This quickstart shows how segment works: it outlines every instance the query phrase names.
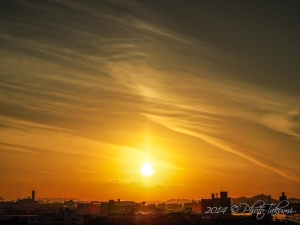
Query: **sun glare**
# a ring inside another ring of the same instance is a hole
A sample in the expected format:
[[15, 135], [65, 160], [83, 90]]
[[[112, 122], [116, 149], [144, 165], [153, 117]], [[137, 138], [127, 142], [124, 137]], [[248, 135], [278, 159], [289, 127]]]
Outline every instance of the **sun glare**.
[[153, 174], [153, 170], [152, 165], [148, 163], [144, 163], [141, 169], [141, 174], [143, 174], [145, 176], [149, 176]]

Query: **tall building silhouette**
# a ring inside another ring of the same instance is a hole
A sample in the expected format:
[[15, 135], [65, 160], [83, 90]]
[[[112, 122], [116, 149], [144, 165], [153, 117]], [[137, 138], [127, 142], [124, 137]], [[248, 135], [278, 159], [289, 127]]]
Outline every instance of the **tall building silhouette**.
[[214, 214], [208, 213], [208, 214], [204, 212], [207, 212], [209, 208], [207, 207], [219, 207], [226, 208], [226, 213], [230, 213], [231, 201], [229, 197], [228, 196], [228, 192], [224, 191], [221, 191], [220, 194], [220, 198], [218, 198], [218, 195], [213, 193], [211, 199], [202, 199], [201, 202], [201, 214], [204, 215], [211, 216]]
[[32, 200], [35, 201], [35, 190], [32, 190]]
[[287, 198], [284, 192], [282, 192], [282, 194], [279, 198], [279, 200], [280, 202], [286, 200], [287, 200]]

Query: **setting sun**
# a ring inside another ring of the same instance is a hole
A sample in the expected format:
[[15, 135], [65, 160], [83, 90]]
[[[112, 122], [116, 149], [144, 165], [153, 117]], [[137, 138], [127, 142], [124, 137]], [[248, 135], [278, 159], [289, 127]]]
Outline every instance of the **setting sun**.
[[152, 165], [148, 163], [144, 163], [141, 169], [141, 173], [145, 176], [149, 176], [153, 174], [153, 170]]

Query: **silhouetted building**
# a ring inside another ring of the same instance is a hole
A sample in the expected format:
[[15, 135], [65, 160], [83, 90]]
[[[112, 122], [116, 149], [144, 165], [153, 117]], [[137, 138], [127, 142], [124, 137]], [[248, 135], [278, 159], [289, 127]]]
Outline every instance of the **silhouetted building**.
[[227, 199], [228, 195], [227, 197], [228, 193], [227, 192], [221, 191], [220, 194], [220, 198], [223, 199]]
[[71, 209], [76, 209], [77, 205], [73, 200], [68, 200], [70, 201], [65, 201], [63, 204], [63, 206], [67, 207]]
[[135, 202], [131, 201], [121, 201], [120, 199], [116, 200], [118, 201], [110, 200], [107, 202], [101, 202], [100, 207], [100, 213], [103, 215], [107, 214], [124, 213], [135, 213], [137, 205]]
[[32, 190], [32, 200], [35, 201], [35, 192], [36, 191]]
[[154, 213], [156, 211], [156, 207], [155, 204], [147, 204], [144, 202], [143, 202], [139, 204], [136, 204], [136, 212], [141, 213]]
[[156, 208], [161, 209], [163, 209], [164, 211], [165, 207], [165, 203], [158, 203], [156, 207]]
[[[201, 202], [201, 214], [204, 216], [212, 216], [215, 214], [222, 216], [221, 215], [230, 213], [231, 201], [229, 197], [227, 192], [221, 191], [220, 194], [220, 198], [217, 198], [218, 195], [216, 193], [216, 198], [214, 194], [212, 194], [212, 198], [210, 199], [202, 199]], [[220, 207], [224, 210], [224, 214], [223, 212], [219, 212], [218, 214], [217, 208], [221, 208]], [[209, 211], [209, 207], [214, 209], [211, 211]], [[214, 207], [216, 208], [213, 208]]]
[[193, 200], [192, 202], [184, 203], [183, 208], [183, 212], [188, 213], [200, 213], [201, 211], [201, 204], [200, 200], [199, 202], [197, 202]]
[[279, 198], [279, 200], [280, 202], [286, 200], [287, 200], [286, 196], [284, 192], [282, 192], [282, 194]]
[[165, 206], [165, 210], [169, 213], [176, 212], [181, 212], [183, 208], [183, 205], [178, 203], [174, 203], [170, 204], [166, 204]]
[[71, 210], [68, 208], [63, 208], [59, 213], [52, 215], [43, 215], [31, 217], [29, 217], [27, 221], [28, 223], [28, 225], [84, 225], [84, 218], [80, 216], [76, 216], [76, 212], [75, 210]]
[[101, 203], [93, 202], [89, 203], [79, 203], [77, 206], [76, 211], [78, 215], [100, 215], [101, 211]]
[[136, 209], [136, 203], [132, 201], [122, 201], [119, 199], [116, 201], [114, 201], [114, 204], [112, 209], [111, 212], [116, 213], [134, 213]]

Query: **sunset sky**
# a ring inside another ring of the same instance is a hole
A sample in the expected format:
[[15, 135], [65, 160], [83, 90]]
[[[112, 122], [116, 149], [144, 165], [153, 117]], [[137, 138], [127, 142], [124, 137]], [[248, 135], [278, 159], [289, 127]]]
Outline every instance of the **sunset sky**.
[[[74, 197], [86, 200], [124, 199], [137, 201], [176, 198], [202, 199], [222, 190], [228, 191], [229, 197], [252, 196], [263, 192], [277, 199], [283, 190], [288, 197], [300, 197], [300, 0], [232, 1], [125, 1], [109, 0], [73, 1], [47, 0], [39, 1], [5, 0], [0, 2], [0, 160], [0, 194], [6, 201], [29, 196], [34, 189], [37, 197]], [[143, 176], [140, 171], [144, 163], [151, 163], [154, 171], [150, 177]]]

